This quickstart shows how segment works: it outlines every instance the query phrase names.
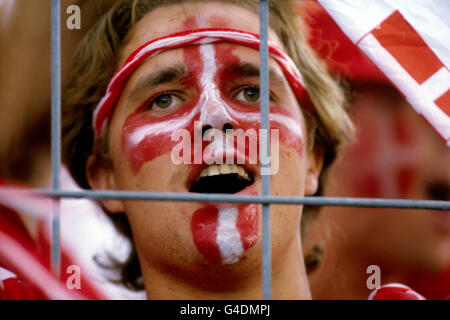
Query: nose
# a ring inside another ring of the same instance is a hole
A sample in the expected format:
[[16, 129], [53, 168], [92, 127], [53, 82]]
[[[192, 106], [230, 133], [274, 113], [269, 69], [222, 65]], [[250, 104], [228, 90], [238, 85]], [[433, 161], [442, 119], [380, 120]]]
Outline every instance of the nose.
[[[224, 124], [220, 130], [226, 133], [228, 129], [229, 130], [233, 130], [235, 128], [232, 124], [227, 122], [227, 123]], [[203, 125], [202, 130], [202, 137], [204, 137], [207, 131], [214, 128], [210, 125]]]
[[236, 128], [237, 126], [236, 122], [232, 118], [228, 111], [228, 107], [225, 102], [220, 99], [217, 99], [217, 97], [208, 97], [204, 103], [201, 109], [201, 113], [200, 120], [202, 124], [202, 137], [210, 129], [216, 129], [225, 132], [228, 130]]

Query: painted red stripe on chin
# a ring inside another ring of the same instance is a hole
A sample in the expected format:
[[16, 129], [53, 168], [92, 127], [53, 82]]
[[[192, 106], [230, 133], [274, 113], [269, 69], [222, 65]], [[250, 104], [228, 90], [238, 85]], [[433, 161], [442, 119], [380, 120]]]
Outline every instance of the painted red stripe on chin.
[[216, 242], [218, 222], [218, 209], [214, 207], [211, 206], [202, 208], [194, 212], [191, 222], [191, 228], [194, 242], [198, 250], [202, 255], [205, 258], [210, 262], [216, 264], [221, 263], [221, 257], [220, 250]]

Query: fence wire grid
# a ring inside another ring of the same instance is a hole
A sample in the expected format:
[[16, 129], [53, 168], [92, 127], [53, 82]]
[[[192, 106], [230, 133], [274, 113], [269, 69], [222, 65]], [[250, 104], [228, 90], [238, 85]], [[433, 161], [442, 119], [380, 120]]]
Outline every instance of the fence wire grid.
[[[262, 296], [264, 300], [272, 299], [271, 283], [270, 204], [310, 205], [319, 206], [334, 206], [427, 209], [432, 210], [450, 210], [450, 202], [446, 201], [389, 199], [357, 198], [313, 197], [270, 196], [270, 176], [262, 174], [262, 191], [260, 196], [241, 196], [222, 194], [196, 194], [120, 191], [94, 191], [90, 190], [72, 191], [61, 190], [60, 181], [61, 159], [61, 7], [60, 0], [52, 0], [51, 9], [51, 155], [52, 188], [48, 190], [35, 190], [37, 193], [53, 197], [52, 229], [51, 256], [52, 267], [55, 274], [59, 277], [61, 266], [60, 239], [60, 200], [64, 198], [87, 199], [106, 199], [170, 201], [211, 202], [249, 203], [257, 203], [262, 204], [262, 242], [263, 246], [262, 263], [262, 277], [263, 289]], [[260, 0], [260, 34], [261, 38], [260, 59], [261, 125], [261, 129], [267, 129], [269, 125], [269, 111], [268, 32], [268, 0]], [[270, 150], [268, 141], [266, 148]]]

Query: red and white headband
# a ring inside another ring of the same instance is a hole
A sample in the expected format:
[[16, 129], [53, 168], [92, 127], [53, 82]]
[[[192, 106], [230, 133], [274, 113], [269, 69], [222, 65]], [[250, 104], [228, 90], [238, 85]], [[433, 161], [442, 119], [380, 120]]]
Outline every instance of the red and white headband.
[[[197, 45], [214, 43], [219, 42], [229, 42], [247, 46], [254, 49], [259, 50], [260, 46], [260, 39], [259, 35], [237, 30], [216, 28], [201, 29], [176, 33], [150, 41], [133, 52], [127, 59], [122, 67], [115, 73], [108, 86], [106, 93], [97, 106], [93, 115], [93, 127], [95, 135], [94, 146], [96, 145], [99, 138], [107, 126], [112, 115], [114, 108], [129, 77], [138, 67], [148, 59], [164, 51], [188, 45]], [[313, 108], [304, 84], [303, 78], [292, 59], [286, 54], [282, 48], [273, 42], [269, 40], [269, 55], [278, 63], [296, 96], [300, 104], [308, 113], [312, 114]]]

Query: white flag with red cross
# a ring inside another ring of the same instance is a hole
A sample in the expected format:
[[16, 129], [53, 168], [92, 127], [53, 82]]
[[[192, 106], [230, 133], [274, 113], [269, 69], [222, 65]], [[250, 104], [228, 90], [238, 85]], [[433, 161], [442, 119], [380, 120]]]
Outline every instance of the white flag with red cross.
[[346, 35], [366, 54], [400, 91], [415, 110], [429, 122], [450, 148], [450, 1], [444, 0], [317, 0], [335, 21]]

